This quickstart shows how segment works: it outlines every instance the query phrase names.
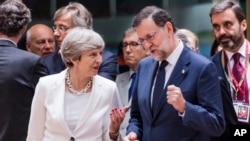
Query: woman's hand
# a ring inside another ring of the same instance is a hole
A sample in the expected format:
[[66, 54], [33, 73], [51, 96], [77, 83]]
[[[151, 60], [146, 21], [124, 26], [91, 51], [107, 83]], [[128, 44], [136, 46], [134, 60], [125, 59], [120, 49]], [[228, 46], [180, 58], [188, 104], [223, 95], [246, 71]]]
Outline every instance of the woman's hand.
[[111, 139], [116, 140], [119, 134], [119, 130], [120, 126], [122, 123], [126, 115], [126, 111], [127, 112], [129, 108], [130, 107], [126, 106], [120, 109], [116, 108], [114, 108], [112, 109], [110, 113], [110, 120], [109, 133]]

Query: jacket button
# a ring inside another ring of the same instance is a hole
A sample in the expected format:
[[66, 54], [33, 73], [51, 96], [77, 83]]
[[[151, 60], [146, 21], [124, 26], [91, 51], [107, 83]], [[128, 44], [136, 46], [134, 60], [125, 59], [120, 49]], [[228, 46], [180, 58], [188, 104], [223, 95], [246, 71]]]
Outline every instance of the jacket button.
[[76, 140], [72, 137], [71, 136], [70, 141], [74, 141]]

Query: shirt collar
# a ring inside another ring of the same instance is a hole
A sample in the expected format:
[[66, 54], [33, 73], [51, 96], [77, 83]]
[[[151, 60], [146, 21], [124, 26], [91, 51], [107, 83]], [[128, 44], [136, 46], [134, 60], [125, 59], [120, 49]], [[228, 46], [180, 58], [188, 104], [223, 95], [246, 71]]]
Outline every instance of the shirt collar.
[[130, 69], [129, 71], [130, 77], [131, 77], [133, 73], [137, 73], [136, 72]]
[[[246, 48], [247, 40], [244, 40], [243, 44], [242, 45], [238, 51], [238, 53], [240, 53], [242, 57], [243, 55], [245, 59], [246, 55], [246, 52], [245, 54]], [[235, 53], [225, 50], [226, 53], [230, 61], [232, 58], [232, 57]]]
[[179, 58], [179, 57], [181, 54], [184, 47], [184, 45], [182, 41], [180, 40], [179, 39], [179, 44], [178, 45], [175, 49], [166, 60], [169, 64], [174, 65], [175, 65]]

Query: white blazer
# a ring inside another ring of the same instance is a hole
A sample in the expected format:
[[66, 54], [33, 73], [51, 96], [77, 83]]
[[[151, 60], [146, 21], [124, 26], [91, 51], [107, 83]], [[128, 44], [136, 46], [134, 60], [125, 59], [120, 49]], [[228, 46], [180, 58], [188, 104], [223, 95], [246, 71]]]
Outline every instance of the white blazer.
[[31, 113], [29, 124], [27, 141], [70, 141], [71, 138], [73, 138], [77, 141], [110, 141], [108, 133], [110, 118], [109, 120], [109, 115], [112, 107], [118, 107], [118, 97], [116, 85], [114, 82], [98, 75], [94, 76], [92, 90], [91, 95], [88, 102], [81, 105], [85, 106], [82, 117], [73, 132], [70, 130], [67, 125], [64, 118], [64, 104], [65, 86], [65, 82], [66, 70], [60, 72], [62, 73], [41, 77], [36, 87], [35, 93], [32, 104]]
[[[125, 71], [127, 72], [122, 73], [118, 75], [117, 74], [116, 82], [117, 86], [120, 96], [119, 96], [121, 100], [122, 106], [122, 107], [126, 106], [130, 106], [131, 104], [131, 98], [128, 102], [128, 95], [129, 95], [128, 93], [130, 85], [130, 71]], [[126, 114], [126, 116], [123, 122], [120, 127], [120, 134], [122, 138], [126, 135], [126, 129], [128, 125], [128, 123], [130, 116], [130, 109], [129, 109]]]

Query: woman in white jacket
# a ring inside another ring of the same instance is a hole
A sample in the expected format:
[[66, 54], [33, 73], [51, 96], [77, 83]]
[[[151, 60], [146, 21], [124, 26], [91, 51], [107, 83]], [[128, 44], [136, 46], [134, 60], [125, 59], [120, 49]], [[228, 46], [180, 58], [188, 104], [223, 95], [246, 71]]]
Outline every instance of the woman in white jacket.
[[61, 54], [64, 62], [67, 68], [60, 73], [43, 77], [38, 82], [33, 100], [29, 125], [27, 141], [104, 141], [115, 140], [118, 138], [119, 126], [125, 116], [125, 111], [122, 109], [118, 109], [119, 101], [116, 85], [114, 82], [98, 75], [98, 69], [102, 61], [101, 53], [104, 47], [104, 42], [101, 36], [92, 30], [76, 27], [69, 32], [64, 39], [61, 46]]

